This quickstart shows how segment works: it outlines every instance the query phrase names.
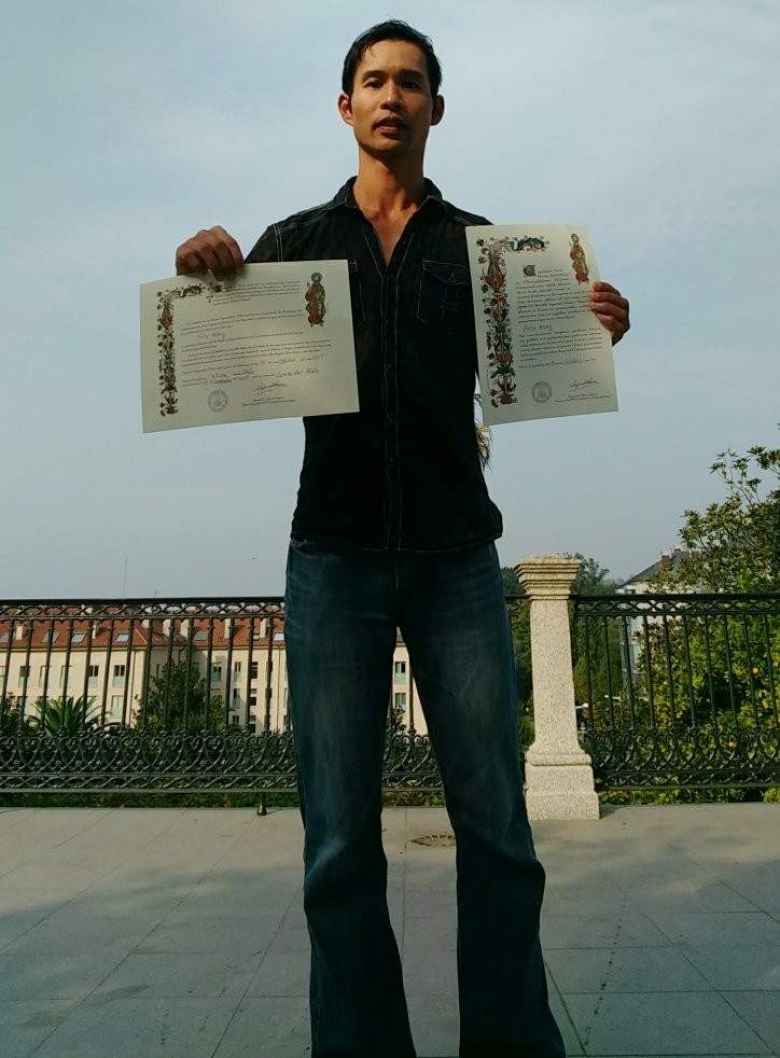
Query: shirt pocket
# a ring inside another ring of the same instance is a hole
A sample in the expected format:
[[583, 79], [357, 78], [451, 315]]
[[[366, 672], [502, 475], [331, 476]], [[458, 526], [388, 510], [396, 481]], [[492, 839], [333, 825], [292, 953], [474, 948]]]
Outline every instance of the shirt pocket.
[[421, 322], [436, 326], [448, 332], [456, 331], [464, 323], [471, 293], [470, 275], [468, 267], [462, 264], [423, 259], [420, 273], [417, 304], [417, 317]]
[[348, 266], [352, 317], [355, 324], [362, 324], [365, 320], [365, 312], [361, 277], [359, 265], [357, 259], [348, 259]]

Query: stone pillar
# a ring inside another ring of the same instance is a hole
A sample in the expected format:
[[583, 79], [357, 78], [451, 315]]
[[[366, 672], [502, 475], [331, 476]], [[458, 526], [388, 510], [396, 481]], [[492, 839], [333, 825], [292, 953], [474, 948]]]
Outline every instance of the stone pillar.
[[530, 557], [514, 567], [523, 588], [530, 599], [530, 618], [535, 740], [525, 754], [526, 782], [524, 788], [529, 819], [599, 819], [599, 802], [595, 788], [590, 756], [582, 750], [577, 738], [577, 732], [568, 610], [571, 587], [580, 565], [579, 561], [557, 554]]

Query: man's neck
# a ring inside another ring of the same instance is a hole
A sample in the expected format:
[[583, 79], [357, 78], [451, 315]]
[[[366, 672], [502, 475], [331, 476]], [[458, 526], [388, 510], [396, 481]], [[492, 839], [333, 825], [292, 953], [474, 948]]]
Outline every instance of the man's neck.
[[371, 221], [401, 217], [417, 210], [425, 197], [425, 181], [420, 159], [409, 159], [392, 168], [383, 162], [360, 152], [358, 175], [352, 190], [360, 211]]

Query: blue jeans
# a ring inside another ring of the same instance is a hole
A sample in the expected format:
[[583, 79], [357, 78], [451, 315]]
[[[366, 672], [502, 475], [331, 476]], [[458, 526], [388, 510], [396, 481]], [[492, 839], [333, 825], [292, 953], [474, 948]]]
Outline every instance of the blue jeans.
[[565, 1046], [550, 1008], [539, 934], [545, 872], [536, 854], [524, 799], [517, 745], [517, 698], [512, 646], [497, 552], [493, 542], [455, 553], [418, 554], [369, 551], [291, 539], [286, 570], [286, 647], [291, 716], [304, 832], [304, 907], [311, 944], [309, 995], [313, 1058], [416, 1058], [403, 986], [401, 961], [386, 902], [387, 863], [381, 839], [382, 763], [397, 626], [402, 632], [443, 783], [446, 805], [456, 840], [460, 1058], [565, 1058]]

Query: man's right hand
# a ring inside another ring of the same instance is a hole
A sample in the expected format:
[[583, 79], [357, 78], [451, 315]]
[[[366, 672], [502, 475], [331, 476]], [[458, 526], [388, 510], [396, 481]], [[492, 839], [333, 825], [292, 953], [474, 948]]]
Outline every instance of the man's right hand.
[[209, 269], [214, 276], [228, 278], [244, 267], [244, 260], [240, 247], [234, 238], [219, 225], [207, 230], [203, 229], [179, 246], [175, 252], [176, 275], [204, 272]]

